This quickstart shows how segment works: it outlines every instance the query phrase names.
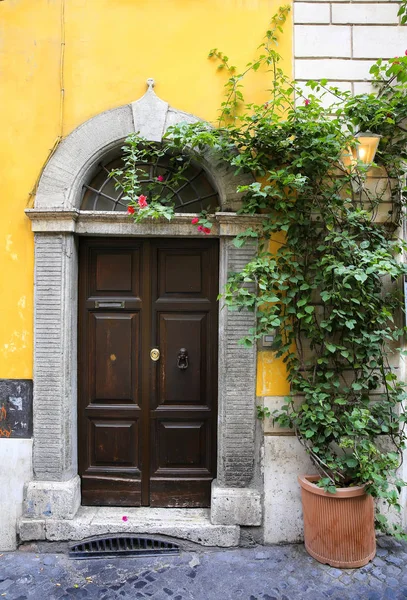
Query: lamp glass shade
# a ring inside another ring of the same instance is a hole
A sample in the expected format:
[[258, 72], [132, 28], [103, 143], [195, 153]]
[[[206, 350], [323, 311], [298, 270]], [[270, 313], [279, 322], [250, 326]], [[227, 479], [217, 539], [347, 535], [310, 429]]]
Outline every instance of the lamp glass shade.
[[364, 163], [364, 164], [368, 165], [374, 162], [375, 155], [378, 147], [381, 136], [370, 132], [361, 132], [356, 136], [357, 144], [355, 150], [356, 154], [355, 158], [359, 161]]

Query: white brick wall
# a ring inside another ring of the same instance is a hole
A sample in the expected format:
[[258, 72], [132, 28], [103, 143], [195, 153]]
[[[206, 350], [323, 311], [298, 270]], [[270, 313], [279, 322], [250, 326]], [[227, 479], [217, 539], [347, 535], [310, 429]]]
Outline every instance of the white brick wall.
[[308, 59], [296, 60], [296, 76], [299, 80], [314, 79], [320, 78], [322, 73], [324, 78], [331, 80], [342, 81], [356, 80], [363, 81], [370, 68], [374, 63], [373, 59], [369, 61], [365, 60], [352, 61], [344, 59], [328, 58], [330, 59], [319, 59], [312, 58]]
[[341, 4], [332, 4], [332, 24], [369, 24], [378, 25], [387, 24], [398, 25], [399, 21], [397, 16], [398, 8], [398, 4], [394, 3], [382, 4]]
[[[369, 69], [377, 58], [390, 58], [403, 55], [407, 47], [407, 26], [400, 26], [397, 14], [400, 3], [389, 0], [378, 0], [371, 2], [364, 0], [305, 0], [294, 0], [294, 77], [300, 82], [315, 79], [325, 78], [342, 88], [351, 89], [354, 93], [371, 92]], [[349, 82], [348, 85], [338, 85], [338, 82]]]
[[381, 57], [386, 58], [390, 58], [403, 55], [407, 47], [407, 26], [400, 27], [394, 26], [353, 26], [353, 54], [354, 58], [376, 58]]
[[[332, 56], [350, 58], [351, 56], [351, 28], [346, 26], [316, 25], [294, 25], [294, 45], [296, 57], [328, 57]], [[331, 55], [334, 50], [335, 54]]]
[[308, 23], [319, 24], [329, 24], [331, 21], [331, 5], [328, 3], [319, 3], [316, 7], [314, 2], [295, 2], [293, 7], [294, 13], [294, 22], [298, 24]]

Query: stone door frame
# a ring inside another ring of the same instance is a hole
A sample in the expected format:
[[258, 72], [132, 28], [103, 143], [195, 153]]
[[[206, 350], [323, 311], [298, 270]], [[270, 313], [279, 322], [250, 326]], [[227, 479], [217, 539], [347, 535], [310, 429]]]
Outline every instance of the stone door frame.
[[[181, 121], [196, 122], [196, 117], [171, 108], [155, 94], [152, 80], [148, 80], [148, 91], [139, 101], [96, 115], [77, 128], [62, 142], [45, 167], [37, 191], [34, 208], [25, 211], [32, 223], [35, 243], [34, 346], [34, 436], [33, 457], [34, 479], [25, 484], [24, 518], [42, 519], [73, 519], [80, 505], [80, 482], [77, 466], [77, 300], [78, 270], [77, 237], [81, 235], [115, 236], [196, 237], [196, 228], [191, 225], [191, 215], [178, 215], [169, 223], [164, 221], [135, 224], [124, 213], [80, 211], [82, 185], [102, 157], [122, 144], [127, 135], [137, 130], [148, 140], [160, 141], [169, 126]], [[255, 439], [256, 421], [255, 412], [256, 348], [247, 349], [238, 344], [238, 340], [254, 325], [254, 314], [247, 312], [232, 312], [221, 309], [219, 313], [219, 342], [218, 437], [217, 480], [213, 481], [211, 503], [211, 520], [213, 524], [234, 525], [260, 525], [262, 518], [261, 493], [258, 474], [259, 456]], [[237, 216], [235, 212], [241, 202], [235, 188], [252, 180], [246, 176], [237, 176], [211, 152], [204, 152], [199, 160], [217, 187], [223, 212], [217, 213], [211, 234], [220, 238], [220, 265], [219, 288], [223, 289], [229, 271], [238, 270], [254, 255], [254, 246], [235, 247], [232, 242], [234, 236], [249, 226], [256, 226], [258, 218]]]

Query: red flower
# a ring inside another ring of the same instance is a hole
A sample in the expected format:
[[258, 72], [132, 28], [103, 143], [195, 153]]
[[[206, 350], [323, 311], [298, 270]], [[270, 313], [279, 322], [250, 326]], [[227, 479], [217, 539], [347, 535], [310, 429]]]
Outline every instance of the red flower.
[[405, 55], [407, 56], [407, 48], [405, 51]]
[[304, 101], [304, 105], [307, 106], [309, 105], [311, 101], [309, 99], [305, 99]]
[[211, 229], [207, 227], [205, 227], [201, 225], [200, 224], [197, 228], [198, 231], [201, 232], [205, 234], [209, 234], [211, 233]]
[[199, 218], [198, 217], [194, 217], [191, 221], [192, 224], [194, 225], [198, 223], [199, 222]]
[[140, 208], [144, 208], [148, 206], [147, 199], [147, 197], [143, 195], [140, 195], [138, 199], [138, 203], [140, 207]]
[[134, 214], [135, 212], [135, 208], [132, 206], [128, 206], [127, 210], [128, 214]]
[[164, 181], [164, 177], [162, 175], [158, 175], [160, 176], [157, 176], [157, 181], [162, 182]]
[[127, 516], [123, 516], [122, 519], [122, 521], [127, 522], [128, 521], [128, 517]]

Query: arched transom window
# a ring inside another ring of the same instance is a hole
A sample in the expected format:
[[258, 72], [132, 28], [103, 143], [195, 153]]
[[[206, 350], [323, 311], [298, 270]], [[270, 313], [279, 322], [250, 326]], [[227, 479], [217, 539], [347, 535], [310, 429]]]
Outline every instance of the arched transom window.
[[[157, 186], [152, 192], [169, 198], [174, 203], [175, 211], [179, 213], [195, 213], [205, 210], [211, 211], [220, 206], [219, 196], [214, 185], [210, 180], [205, 170], [197, 162], [190, 162], [183, 172], [182, 178], [174, 183], [169, 181], [174, 170], [168, 157], [162, 156], [154, 162], [137, 163], [137, 167], [145, 173], [141, 178], [141, 194], [144, 184], [151, 194], [151, 187], [155, 182]], [[81, 205], [81, 210], [94, 211], [127, 211], [127, 202], [123, 199], [124, 193], [121, 189], [117, 189], [116, 182], [110, 175], [112, 170], [123, 168], [121, 156], [100, 163], [88, 181], [83, 186], [83, 193]], [[162, 180], [157, 184], [158, 178]]]

